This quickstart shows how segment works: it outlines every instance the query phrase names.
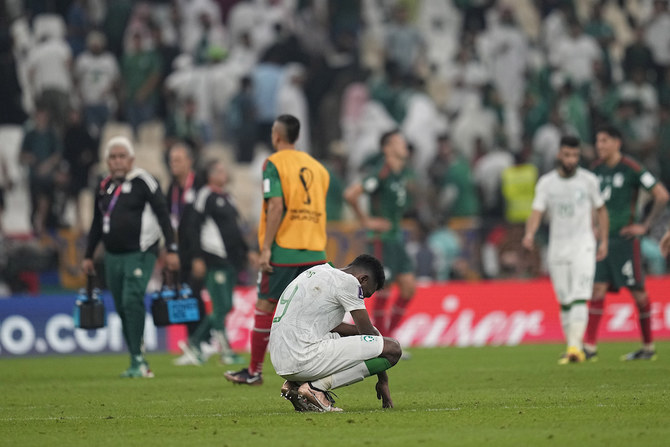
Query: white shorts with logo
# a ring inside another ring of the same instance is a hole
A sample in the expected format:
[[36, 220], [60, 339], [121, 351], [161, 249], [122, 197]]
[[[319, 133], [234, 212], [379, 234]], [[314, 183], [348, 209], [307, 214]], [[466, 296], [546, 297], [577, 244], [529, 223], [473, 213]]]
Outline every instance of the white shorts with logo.
[[362, 335], [343, 337], [335, 333], [330, 333], [328, 337], [320, 342], [318, 347], [314, 352], [314, 356], [301, 364], [300, 372], [286, 375], [279, 373], [285, 380], [300, 381], [307, 381], [319, 379], [341, 371], [349, 369], [363, 361], [378, 357], [383, 352], [384, 340], [382, 336]]
[[548, 266], [551, 280], [558, 302], [562, 305], [568, 305], [577, 300], [590, 300], [593, 291], [593, 287], [595, 272], [595, 248], [585, 247], [575, 251], [570, 258], [556, 259], [548, 258]]

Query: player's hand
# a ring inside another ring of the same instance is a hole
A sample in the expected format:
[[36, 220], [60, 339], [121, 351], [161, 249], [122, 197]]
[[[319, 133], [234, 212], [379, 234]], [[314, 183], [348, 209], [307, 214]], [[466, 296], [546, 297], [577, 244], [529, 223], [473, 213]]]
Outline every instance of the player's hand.
[[259, 254], [255, 251], [252, 250], [247, 253], [247, 259], [248, 265], [251, 269], [256, 270], [259, 268]]
[[192, 262], [192, 276], [197, 279], [200, 279], [204, 277], [206, 273], [206, 266], [204, 261], [200, 258], [195, 258]]
[[667, 257], [670, 252], [670, 228], [664, 235], [661, 240], [659, 244], [660, 249], [661, 253], [664, 257]]
[[382, 408], [393, 408], [393, 403], [391, 399], [389, 387], [387, 382], [382, 382], [378, 381], [376, 384], [377, 399], [382, 400]]
[[525, 234], [522, 240], [522, 245], [525, 249], [529, 251], [533, 251], [534, 247], [534, 236], [529, 234]]
[[168, 253], [165, 259], [168, 270], [173, 271], [178, 271], [180, 268], [180, 262], [177, 253]]
[[368, 230], [374, 231], [381, 232], [387, 231], [391, 229], [391, 222], [385, 218], [375, 217], [367, 217], [364, 222], [364, 227]]
[[85, 274], [91, 276], [96, 274], [94, 266], [93, 260], [89, 258], [87, 258], [82, 261], [81, 267], [82, 269]]
[[271, 251], [270, 249], [263, 249], [260, 253], [258, 260], [258, 266], [261, 271], [269, 273], [272, 273], [273, 267], [270, 265]]
[[624, 227], [620, 230], [620, 235], [625, 237], [630, 238], [637, 236], [641, 236], [646, 234], [648, 230], [647, 226], [640, 224], [632, 224]]
[[604, 243], [600, 243], [597, 249], [596, 257], [596, 261], [600, 261], [604, 260], [607, 256], [608, 252], [608, 243], [606, 242]]

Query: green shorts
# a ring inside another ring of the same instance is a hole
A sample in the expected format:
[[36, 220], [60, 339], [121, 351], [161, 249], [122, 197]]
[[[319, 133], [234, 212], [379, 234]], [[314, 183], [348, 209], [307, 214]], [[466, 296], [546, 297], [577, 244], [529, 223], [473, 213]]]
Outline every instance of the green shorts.
[[387, 240], [383, 241], [376, 238], [369, 243], [369, 253], [378, 258], [384, 267], [384, 271], [386, 278], [386, 283], [389, 284], [394, 281], [398, 274], [413, 273], [413, 263], [406, 251], [402, 242], [393, 240]]
[[259, 272], [257, 284], [257, 289], [258, 299], [262, 299], [277, 302], [283, 292], [293, 279], [309, 268], [315, 265], [319, 265], [325, 263], [323, 260], [322, 262], [314, 264], [294, 266], [273, 266], [273, 273]]
[[595, 283], [608, 283], [610, 291], [618, 292], [621, 287], [625, 287], [631, 290], [644, 290], [644, 276], [642, 266], [640, 243], [639, 238], [626, 239], [618, 237], [609, 238], [607, 257], [602, 261], [597, 262], [596, 266], [595, 279]]

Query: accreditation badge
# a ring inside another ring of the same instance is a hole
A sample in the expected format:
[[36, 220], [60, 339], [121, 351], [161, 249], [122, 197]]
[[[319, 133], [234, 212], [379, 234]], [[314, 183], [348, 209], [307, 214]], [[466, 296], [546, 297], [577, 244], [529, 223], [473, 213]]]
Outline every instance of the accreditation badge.
[[103, 217], [103, 221], [102, 230], [104, 234], [108, 234], [110, 231], [110, 216], [106, 215], [104, 216]]

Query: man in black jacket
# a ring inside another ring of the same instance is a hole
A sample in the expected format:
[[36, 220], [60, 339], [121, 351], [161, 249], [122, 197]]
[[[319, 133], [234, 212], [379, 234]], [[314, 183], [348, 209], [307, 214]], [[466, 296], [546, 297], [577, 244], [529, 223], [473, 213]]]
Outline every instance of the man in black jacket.
[[179, 346], [192, 364], [200, 365], [205, 362], [200, 350], [201, 342], [210, 340], [210, 332], [222, 348], [221, 362], [226, 364], [241, 363], [241, 358], [234, 353], [230, 347], [225, 332], [225, 317], [232, 308], [233, 290], [236, 282], [238, 270], [246, 264], [249, 251], [238, 223], [239, 215], [230, 197], [223, 189], [227, 181], [227, 174], [223, 162], [213, 161], [206, 166], [207, 184], [198, 191], [194, 206], [197, 217], [197, 224], [189, 227], [192, 232], [187, 238], [194, 245], [193, 276], [197, 278], [205, 278], [205, 284], [212, 302], [212, 313], [205, 318], [197, 329], [189, 338], [188, 343], [180, 342]]
[[130, 366], [120, 377], [153, 377], [142, 351], [145, 315], [144, 294], [157, 258], [159, 241], [162, 232], [168, 251], [166, 262], [169, 270], [179, 270], [179, 258], [165, 198], [156, 179], [143, 169], [133, 168], [134, 158], [134, 149], [131, 142], [125, 137], [114, 137], [107, 143], [104, 154], [110, 173], [100, 184], [96, 194], [94, 215], [89, 234], [85, 258], [82, 262], [82, 268], [86, 274], [94, 274], [93, 253], [101, 240], [105, 248], [105, 276], [114, 301], [117, 312], [121, 319], [124, 338], [130, 352], [131, 360]]

